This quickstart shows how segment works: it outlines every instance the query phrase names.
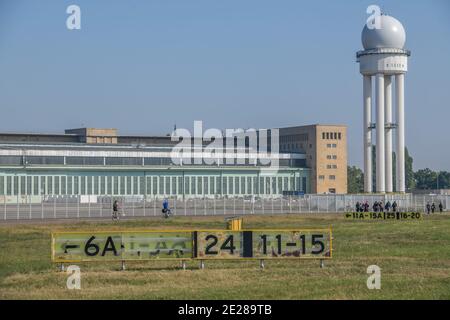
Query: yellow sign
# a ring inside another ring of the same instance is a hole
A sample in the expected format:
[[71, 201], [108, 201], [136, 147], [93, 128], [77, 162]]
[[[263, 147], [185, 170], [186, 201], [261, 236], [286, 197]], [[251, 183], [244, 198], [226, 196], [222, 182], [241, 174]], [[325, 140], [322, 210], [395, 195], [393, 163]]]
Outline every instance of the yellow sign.
[[56, 233], [52, 234], [52, 261], [57, 262], [98, 261], [112, 261], [166, 259], [188, 259], [192, 258], [192, 250], [193, 246], [192, 233], [183, 231], [170, 232], [166, 231], [151, 231], [147, 232], [103, 232], [81, 233]]
[[345, 219], [362, 220], [418, 220], [422, 219], [422, 214], [419, 212], [363, 212], [349, 212], [344, 215]]
[[240, 231], [222, 230], [176, 231], [120, 231], [106, 232], [52, 233], [52, 261], [57, 262], [119, 261], [153, 260], [222, 259], [326, 259], [332, 258], [332, 238], [331, 229], [319, 229], [315, 230], [244, 230]]

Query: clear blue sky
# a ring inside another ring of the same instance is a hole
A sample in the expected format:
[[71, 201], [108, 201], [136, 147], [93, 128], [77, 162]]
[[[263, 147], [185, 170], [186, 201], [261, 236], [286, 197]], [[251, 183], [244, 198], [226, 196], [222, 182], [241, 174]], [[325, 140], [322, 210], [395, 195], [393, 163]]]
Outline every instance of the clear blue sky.
[[[360, 33], [367, 17], [365, 10], [369, 4], [379, 4], [385, 12], [398, 18], [407, 29], [407, 47], [413, 51], [406, 81], [406, 142], [415, 160], [414, 168], [430, 167], [434, 169], [450, 170], [450, 2], [446, 0], [424, 1], [384, 1], [348, 0], [336, 1], [194, 0], [102, 1], [96, 0], [48, 1], [0, 0], [0, 132], [45, 132], [60, 133], [66, 128], [85, 126], [118, 128], [121, 134], [167, 134], [176, 122], [179, 127], [191, 128], [194, 120], [203, 120], [207, 128], [261, 128], [316, 123], [340, 123], [349, 126], [349, 164], [362, 165], [362, 81], [355, 59], [355, 52], [361, 48]], [[80, 5], [82, 12], [82, 31], [66, 30], [66, 7], [71, 4]]]

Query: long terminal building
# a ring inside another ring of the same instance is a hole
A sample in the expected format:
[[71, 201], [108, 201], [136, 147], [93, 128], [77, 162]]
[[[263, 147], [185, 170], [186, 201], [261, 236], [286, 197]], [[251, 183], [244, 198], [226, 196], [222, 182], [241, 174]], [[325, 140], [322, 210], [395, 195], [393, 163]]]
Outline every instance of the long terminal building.
[[[5, 203], [17, 201], [23, 198], [31, 199], [36, 196], [71, 196], [94, 195], [198, 198], [231, 197], [275, 197], [316, 193], [347, 194], [347, 148], [346, 125], [316, 125], [279, 128], [279, 152], [271, 151], [270, 140], [268, 150], [265, 154], [252, 148], [246, 143], [244, 148], [233, 145], [231, 152], [234, 161], [219, 159], [215, 164], [207, 164], [204, 158], [199, 161], [196, 151], [191, 153], [191, 160], [174, 164], [172, 151], [178, 142], [173, 140], [171, 136], [119, 136], [116, 129], [85, 128], [66, 130], [64, 134], [0, 133], [0, 197]], [[264, 161], [264, 157], [278, 160], [276, 170]], [[230, 155], [229, 148], [224, 143], [223, 152]]]

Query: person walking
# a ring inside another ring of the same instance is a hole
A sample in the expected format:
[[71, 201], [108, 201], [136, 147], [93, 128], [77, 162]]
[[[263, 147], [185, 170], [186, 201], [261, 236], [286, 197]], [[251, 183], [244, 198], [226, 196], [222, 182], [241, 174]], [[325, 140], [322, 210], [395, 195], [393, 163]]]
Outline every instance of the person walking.
[[118, 222], [119, 218], [119, 204], [118, 200], [116, 200], [113, 203], [112, 221], [117, 220]]
[[369, 212], [369, 204], [367, 200], [366, 199], [364, 206], [364, 212]]
[[385, 210], [386, 212], [390, 212], [391, 206], [391, 205], [390, 201], [387, 201], [385, 205]]
[[432, 213], [435, 213], [436, 207], [434, 201], [431, 206], [431, 209]]
[[378, 212], [378, 203], [376, 200], [373, 204], [372, 208], [374, 212]]
[[439, 210], [441, 214], [443, 211], [443, 205], [441, 201], [439, 204]]
[[361, 205], [359, 201], [356, 203], [356, 212], [358, 212], [358, 214], [361, 210]]
[[388, 200], [384, 206], [384, 210], [387, 212], [391, 212], [391, 202]]
[[397, 212], [397, 208], [398, 206], [396, 201], [394, 201], [392, 205], [393, 212], [396, 213]]
[[426, 207], [427, 214], [429, 215], [431, 210], [431, 206], [429, 202], [427, 202]]

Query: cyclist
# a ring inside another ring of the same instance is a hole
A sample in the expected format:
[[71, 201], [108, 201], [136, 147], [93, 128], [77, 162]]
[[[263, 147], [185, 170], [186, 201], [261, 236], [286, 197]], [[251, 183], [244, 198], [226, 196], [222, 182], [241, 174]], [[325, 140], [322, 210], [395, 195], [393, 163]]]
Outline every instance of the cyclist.
[[167, 198], [166, 197], [163, 201], [163, 206], [162, 213], [164, 214], [165, 218], [168, 218], [171, 213], [171, 211], [169, 207], [169, 202]]

